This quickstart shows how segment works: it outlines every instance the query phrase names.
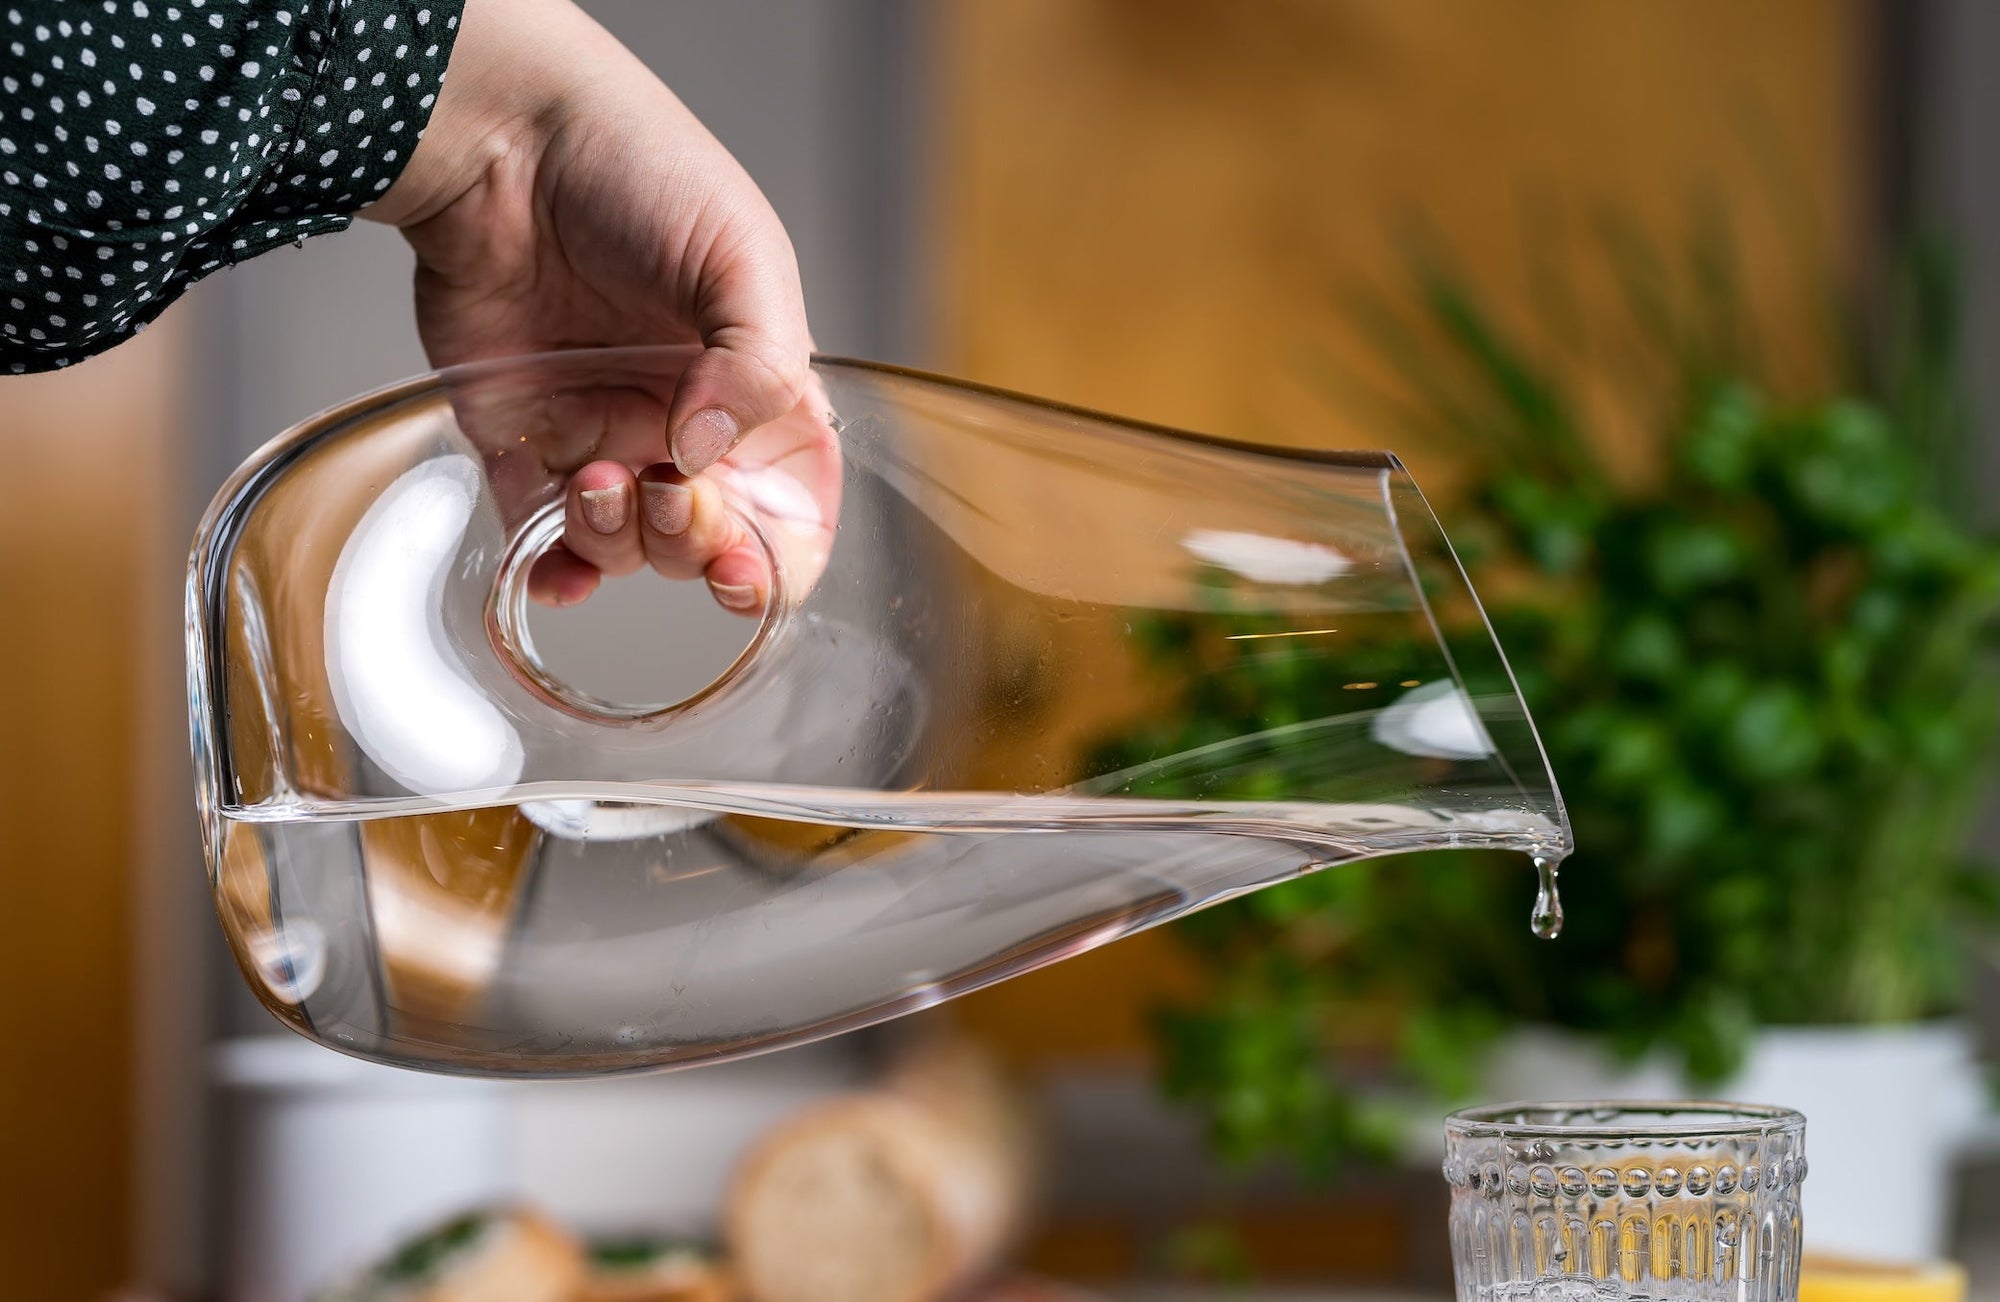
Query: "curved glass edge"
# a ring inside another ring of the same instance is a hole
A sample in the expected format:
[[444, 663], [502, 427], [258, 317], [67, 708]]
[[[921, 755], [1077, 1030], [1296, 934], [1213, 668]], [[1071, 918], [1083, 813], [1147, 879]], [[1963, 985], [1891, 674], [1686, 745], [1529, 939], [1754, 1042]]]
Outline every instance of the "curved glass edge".
[[1509, 1138], [1595, 1140], [1710, 1138], [1742, 1134], [1802, 1131], [1807, 1118], [1795, 1109], [1774, 1105], [1693, 1100], [1582, 1100], [1578, 1101], [1517, 1102], [1468, 1108], [1450, 1114], [1445, 1121], [1447, 1133], [1456, 1138]]
[[336, 436], [352, 419], [442, 387], [442, 373], [432, 372], [383, 386], [311, 415], [257, 447], [223, 482], [196, 524], [185, 578], [184, 631], [191, 753], [196, 787], [196, 802], [211, 887], [219, 877], [220, 809], [227, 802], [221, 784], [228, 767], [224, 753], [227, 738], [211, 727], [210, 709], [223, 676], [219, 663], [227, 588], [221, 574], [242, 521], [242, 507], [257, 500], [266, 484], [323, 439]]
[[[1000, 958], [985, 966], [914, 991], [894, 1001], [803, 1026], [778, 1036], [760, 1033], [735, 1040], [670, 1046], [657, 1050], [612, 1050], [594, 1054], [550, 1055], [453, 1050], [439, 1057], [439, 1042], [391, 1035], [369, 1042], [325, 1036], [301, 1020], [298, 1010], [276, 1003], [256, 980], [249, 981], [255, 996], [290, 1029], [313, 1042], [359, 1060], [442, 1076], [527, 1082], [599, 1079], [659, 1074], [741, 1061], [800, 1048], [900, 1019], [1186, 916], [1195, 908], [1176, 908], [1140, 918], [1124, 918], [1114, 925], [1082, 928], [1056, 945], [1020, 959]], [[232, 932], [229, 937], [233, 952], [238, 939]]]
[[[1414, 588], [1424, 602], [1424, 613], [1456, 683], [1494, 745], [1495, 754], [1526, 802], [1546, 805], [1553, 813], [1557, 834], [1554, 844], [1525, 847], [1534, 855], [1560, 861], [1574, 852], [1574, 837], [1566, 806], [1535, 722], [1483, 604], [1430, 503], [1398, 456], [1390, 453], [1382, 474], [1384, 506], [1401, 534]], [[1471, 622], [1465, 631], [1439, 614], [1440, 596], [1447, 594], [1464, 603]]]
[[1402, 462], [1391, 452], [1375, 450], [1339, 450], [1284, 446], [1238, 440], [1114, 414], [1058, 400], [1043, 398], [1000, 387], [895, 364], [835, 355], [814, 354], [812, 361], [815, 367], [836, 367], [889, 378], [922, 383], [1028, 406], [1077, 419], [1166, 437], [1200, 447], [1295, 461], [1308, 464], [1361, 469], [1402, 469]]

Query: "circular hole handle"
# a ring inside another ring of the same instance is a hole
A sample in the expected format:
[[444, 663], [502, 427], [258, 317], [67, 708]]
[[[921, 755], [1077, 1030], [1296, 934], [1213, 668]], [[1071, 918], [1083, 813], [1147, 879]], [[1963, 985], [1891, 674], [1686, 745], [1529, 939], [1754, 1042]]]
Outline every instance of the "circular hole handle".
[[622, 726], [668, 719], [716, 695], [743, 671], [776, 632], [780, 612], [785, 609], [784, 578], [779, 556], [753, 518], [732, 506], [729, 512], [765, 553], [772, 577], [754, 635], [730, 665], [698, 691], [676, 701], [639, 703], [611, 701], [573, 686], [548, 667], [536, 649], [529, 622], [529, 578], [535, 563], [560, 541], [565, 525], [564, 505], [560, 499], [546, 505], [519, 526], [502, 556], [486, 606], [485, 627], [502, 663], [519, 682], [543, 702], [575, 718]]

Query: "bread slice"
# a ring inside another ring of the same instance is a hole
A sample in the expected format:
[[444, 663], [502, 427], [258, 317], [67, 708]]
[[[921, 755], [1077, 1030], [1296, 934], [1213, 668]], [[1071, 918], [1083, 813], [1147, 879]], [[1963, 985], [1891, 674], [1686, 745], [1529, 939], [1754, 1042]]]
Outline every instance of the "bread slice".
[[738, 1168], [725, 1207], [726, 1239], [737, 1284], [750, 1302], [935, 1302], [989, 1270], [1015, 1238], [1027, 1207], [1032, 1142], [1015, 1093], [984, 1055], [968, 1044], [939, 1042], [911, 1054], [876, 1088], [823, 1102], [796, 1115], [765, 1136]]
[[457, 1217], [413, 1238], [350, 1283], [318, 1295], [316, 1302], [575, 1302], [588, 1274], [582, 1248], [576, 1240], [539, 1214], [523, 1210], [478, 1211]]

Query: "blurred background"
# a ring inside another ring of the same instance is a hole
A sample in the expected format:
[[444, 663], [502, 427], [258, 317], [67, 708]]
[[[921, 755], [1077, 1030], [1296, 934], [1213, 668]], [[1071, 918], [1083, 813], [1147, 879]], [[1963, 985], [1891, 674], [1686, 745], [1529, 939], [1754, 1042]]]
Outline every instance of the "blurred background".
[[[1914, 1185], [1874, 1195], [1921, 1205], [1910, 1248], [1971, 1263], [1975, 1293], [2000, 1299], [2000, 1160], [1977, 1052], [2000, 1021], [1990, 960], [1992, 684], [1988, 486], [2000, 470], [2000, 165], [1986, 137], [1999, 105], [2000, 12], [1973, 0], [1474, 4], [1464, 0], [729, 0], [582, 0], [676, 90], [757, 178], [793, 233], [819, 345], [1242, 440], [1402, 451], [1473, 561], [1550, 744], [1586, 850], [1571, 873], [1572, 948], [1528, 955], [1525, 883], [1442, 866], [1367, 877], [1344, 904], [1325, 894], [1146, 934], [925, 1014], [984, 1045], [1025, 1082], [1040, 1110], [1050, 1173], [1019, 1256], [1025, 1268], [1119, 1297], [1273, 1288], [1292, 1296], [1445, 1295], [1450, 1276], [1433, 1148], [1404, 1134], [1396, 1105], [1477, 1095], [1628, 1085], [1795, 1092], [1865, 1077], [1872, 1144], [1922, 1155]], [[173, 1297], [277, 1297], [466, 1205], [515, 1195], [579, 1230], [712, 1232], [732, 1163], [773, 1121], [868, 1076], [879, 1043], [843, 1040], [716, 1071], [606, 1084], [498, 1088], [361, 1071], [287, 1034], [244, 993], [209, 916], [186, 763], [179, 572], [195, 518], [228, 471], [260, 443], [320, 407], [421, 369], [399, 237], [365, 225], [214, 277], [138, 340], [75, 371], [0, 386], [16, 503], [0, 520], [1, 676], [15, 685], [0, 713], [0, 860], [16, 925], [0, 958], [0, 1239], [13, 1297], [95, 1298], [136, 1283]], [[1838, 569], [1838, 551], [1933, 557], [1933, 571], [1882, 573], [1764, 641], [1746, 678], [1722, 648], [1673, 641], [1704, 618], [1702, 575], [1617, 561], [1619, 543], [1659, 528], [1673, 557], [1779, 555], [1778, 587]], [[1850, 756], [1810, 664], [1863, 664], [1845, 707], [1884, 725]], [[1337, 910], [1382, 942], [1315, 952], [1304, 939]], [[1774, 475], [1724, 483], [1698, 450], [1726, 444]], [[1535, 454], [1560, 425], [1594, 449], [1587, 472]], [[1288, 981], [1269, 955], [1290, 954], [1324, 983]], [[1527, 993], [1495, 992], [1512, 969], [1540, 974]], [[1919, 754], [1944, 777], [1905, 784]]]

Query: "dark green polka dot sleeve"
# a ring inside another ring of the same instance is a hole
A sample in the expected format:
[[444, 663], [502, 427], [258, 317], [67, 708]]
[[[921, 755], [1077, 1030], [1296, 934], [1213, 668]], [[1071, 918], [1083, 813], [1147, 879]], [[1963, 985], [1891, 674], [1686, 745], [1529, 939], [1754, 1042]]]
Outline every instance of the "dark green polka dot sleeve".
[[209, 272], [306, 237], [341, 229], [400, 174], [436, 103], [463, 0], [0, 0], [0, 368], [16, 373], [57, 369], [109, 348], [151, 321], [192, 283]]

